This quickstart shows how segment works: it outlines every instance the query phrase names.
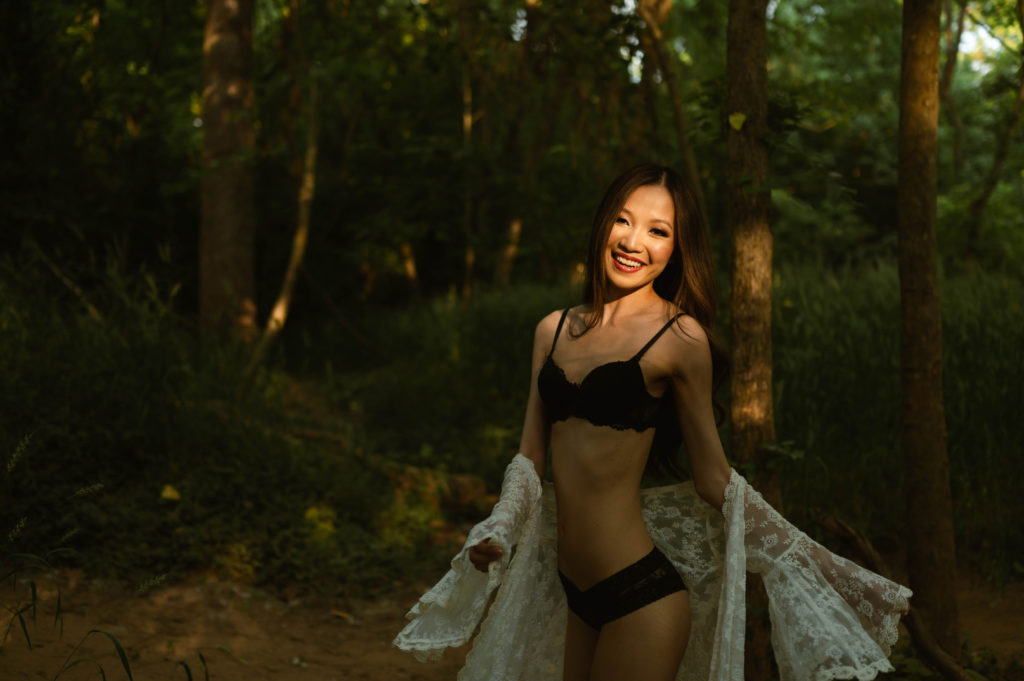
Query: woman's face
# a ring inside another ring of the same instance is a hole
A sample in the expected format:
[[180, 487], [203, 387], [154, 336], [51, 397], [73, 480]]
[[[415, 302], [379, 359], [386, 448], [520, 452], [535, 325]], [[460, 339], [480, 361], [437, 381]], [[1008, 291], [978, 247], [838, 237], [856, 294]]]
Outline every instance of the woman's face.
[[658, 185], [646, 185], [638, 188], [630, 194], [611, 227], [605, 249], [604, 266], [607, 281], [610, 286], [621, 293], [626, 293], [652, 284], [666, 267], [673, 253], [675, 242], [674, 228], [675, 222], [674, 202], [667, 189]]

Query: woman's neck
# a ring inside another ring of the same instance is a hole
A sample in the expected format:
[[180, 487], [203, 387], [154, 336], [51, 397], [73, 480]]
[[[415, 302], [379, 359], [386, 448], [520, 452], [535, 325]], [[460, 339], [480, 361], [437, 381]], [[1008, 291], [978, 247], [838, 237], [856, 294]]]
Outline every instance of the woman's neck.
[[652, 283], [640, 288], [629, 291], [621, 291], [609, 290], [609, 298], [604, 303], [602, 311], [602, 324], [613, 324], [617, 320], [633, 318], [650, 312], [652, 306], [660, 310], [665, 308], [665, 301], [655, 291]]

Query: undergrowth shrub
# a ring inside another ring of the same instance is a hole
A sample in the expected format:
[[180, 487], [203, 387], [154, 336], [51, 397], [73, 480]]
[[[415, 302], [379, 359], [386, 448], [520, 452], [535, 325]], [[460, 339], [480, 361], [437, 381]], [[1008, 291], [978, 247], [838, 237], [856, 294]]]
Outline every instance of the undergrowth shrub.
[[542, 317], [553, 310], [577, 304], [579, 293], [562, 287], [520, 286], [510, 289], [478, 293], [468, 303], [442, 298], [406, 308], [367, 310], [361, 329], [371, 339], [372, 353], [350, 341], [333, 343], [332, 363], [321, 379], [339, 402], [353, 405], [353, 412], [361, 414], [360, 431], [364, 434], [366, 447], [411, 464], [447, 470], [473, 472], [484, 476], [492, 483], [500, 483], [502, 472], [517, 450], [525, 405], [530, 385], [530, 358], [535, 327]]
[[[14, 451], [28, 433], [32, 438], [4, 480], [0, 525], [4, 540], [12, 528], [20, 527], [15, 542], [0, 542], [0, 550], [41, 553], [56, 545], [76, 550], [55, 562], [78, 564], [92, 573], [111, 574], [137, 582], [205, 570], [256, 582], [301, 583], [329, 590], [386, 583], [398, 573], [411, 552], [392, 548], [374, 529], [375, 518], [390, 506], [392, 494], [385, 474], [354, 455], [341, 426], [294, 403], [295, 382], [279, 371], [263, 371], [243, 393], [237, 387], [248, 354], [241, 348], [205, 345], [146, 279], [114, 281], [89, 292], [102, 319], [96, 319], [42, 276], [7, 262], [0, 273], [0, 451]], [[325, 440], [307, 437], [313, 421], [317, 430], [335, 435]]]
[[[777, 437], [791, 440], [807, 455], [801, 460], [782, 462], [784, 490], [788, 507], [838, 511], [868, 530], [881, 543], [896, 549], [906, 502], [902, 493], [902, 460], [900, 445], [899, 328], [899, 286], [896, 266], [887, 263], [827, 273], [815, 268], [792, 268], [779, 274], [774, 292], [773, 339]], [[966, 271], [939, 281], [943, 320], [943, 378], [951, 480], [958, 551], [966, 563], [1001, 579], [1024, 576], [1018, 557], [1024, 549], [1024, 502], [1018, 492], [1024, 476], [1016, 459], [1024, 436], [1024, 421], [1019, 416], [1024, 397], [1024, 367], [1019, 358], [1024, 342], [1024, 283], [996, 272]]]

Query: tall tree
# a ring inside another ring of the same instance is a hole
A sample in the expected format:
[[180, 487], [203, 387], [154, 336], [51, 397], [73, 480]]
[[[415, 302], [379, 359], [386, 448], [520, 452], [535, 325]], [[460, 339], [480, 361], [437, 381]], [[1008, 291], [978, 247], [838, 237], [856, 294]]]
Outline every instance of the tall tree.
[[939, 57], [941, 0], [904, 0], [899, 131], [899, 209], [898, 250], [901, 308], [901, 388], [902, 444], [906, 483], [908, 568], [910, 584], [915, 592], [915, 608], [921, 612], [940, 646], [954, 658], [959, 652], [958, 623], [955, 589], [956, 566], [943, 397], [941, 354], [941, 317], [938, 294], [936, 224], [937, 176], [937, 134], [939, 103]]
[[[775, 440], [772, 392], [771, 297], [773, 240], [770, 222], [771, 200], [767, 183], [769, 176], [769, 151], [765, 141], [767, 104], [766, 73], [766, 18], [767, 0], [730, 0], [727, 31], [727, 85], [728, 157], [726, 191], [726, 214], [733, 238], [733, 259], [731, 304], [733, 369], [731, 383], [732, 451], [735, 460], [755, 467], [757, 484], [769, 501], [779, 506], [780, 496], [777, 482], [766, 467], [764, 446]], [[754, 622], [747, 660], [747, 677], [759, 681], [771, 678], [770, 636], [766, 616]], [[759, 589], [751, 594], [751, 612], [764, 609], [767, 601]]]
[[203, 142], [202, 159], [199, 295], [201, 324], [207, 329], [225, 332], [250, 340], [256, 331], [256, 313], [253, 256], [253, 183], [251, 161], [254, 141], [252, 75], [252, 0], [208, 0], [204, 38]]
[[668, 89], [680, 153], [683, 158], [686, 175], [693, 189], [698, 206], [706, 222], [708, 218], [697, 160], [689, 140], [688, 126], [677, 74], [677, 69], [673, 62], [675, 61], [666, 44], [660, 25], [667, 17], [672, 5], [672, 0], [642, 0], [636, 5], [645, 25], [645, 33], [640, 42], [644, 49], [647, 61], [654, 60]]

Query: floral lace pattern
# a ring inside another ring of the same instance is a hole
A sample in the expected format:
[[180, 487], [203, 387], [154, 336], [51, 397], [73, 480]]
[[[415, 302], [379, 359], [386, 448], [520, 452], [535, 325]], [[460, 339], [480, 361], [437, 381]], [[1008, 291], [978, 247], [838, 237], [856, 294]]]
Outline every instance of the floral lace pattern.
[[[643, 511], [649, 534], [686, 581], [691, 603], [691, 635], [676, 681], [742, 681], [746, 570], [762, 573], [769, 596], [773, 643], [782, 681], [829, 681], [846, 677], [867, 681], [892, 668], [886, 656], [896, 639], [899, 615], [906, 610], [911, 591], [835, 555], [792, 526], [734, 471], [726, 491], [726, 502], [721, 515], [697, 496], [691, 482], [642, 491]], [[419, 600], [407, 616], [412, 620], [393, 642], [423, 659], [438, 659], [444, 647], [462, 645], [479, 629], [459, 681], [557, 681], [561, 680], [566, 609], [564, 593], [557, 577], [557, 512], [553, 490], [539, 483], [532, 462], [518, 454], [507, 470], [499, 502], [489, 518], [475, 527], [445, 577]], [[479, 573], [468, 563], [467, 549], [488, 535], [502, 546], [506, 557], [492, 564], [490, 574]], [[501, 587], [487, 611], [487, 602], [500, 581]]]
[[[842, 678], [873, 679], [879, 671], [892, 671], [887, 658], [898, 636], [897, 626], [900, 616], [909, 609], [910, 590], [834, 554], [788, 522], [734, 471], [722, 510], [726, 517], [743, 517], [743, 543], [731, 534], [732, 524], [727, 533], [727, 571], [737, 564], [762, 574], [770, 600], [769, 606], [772, 623], [772, 643], [782, 679], [825, 681]], [[743, 599], [742, 592], [734, 597]]]
[[[506, 469], [500, 496], [490, 516], [472, 529], [463, 548], [451, 561], [451, 568], [438, 584], [424, 594], [406, 616], [413, 621], [395, 638], [394, 645], [411, 652], [421, 661], [437, 661], [446, 647], [460, 646], [468, 641], [483, 615], [490, 597], [513, 562], [531, 562], [527, 555], [536, 553], [535, 529], [542, 492], [541, 485], [532, 461], [518, 453]], [[487, 575], [475, 569], [469, 561], [468, 550], [487, 537], [504, 551], [502, 558], [491, 563]], [[498, 601], [507, 601], [512, 584], [499, 595]], [[520, 549], [513, 555], [512, 548], [518, 544]]]

